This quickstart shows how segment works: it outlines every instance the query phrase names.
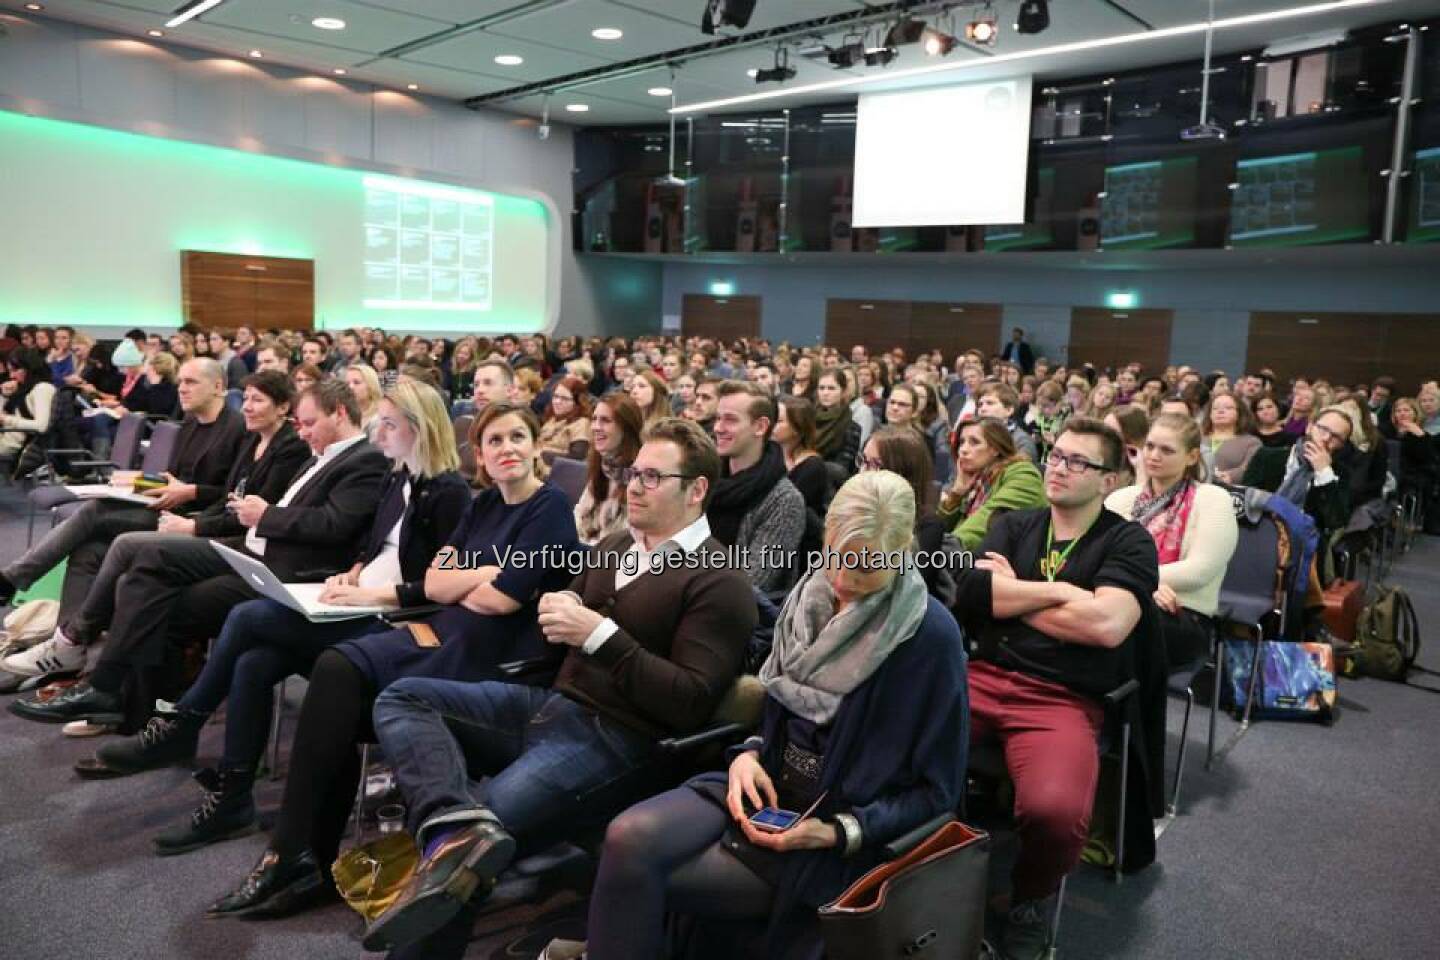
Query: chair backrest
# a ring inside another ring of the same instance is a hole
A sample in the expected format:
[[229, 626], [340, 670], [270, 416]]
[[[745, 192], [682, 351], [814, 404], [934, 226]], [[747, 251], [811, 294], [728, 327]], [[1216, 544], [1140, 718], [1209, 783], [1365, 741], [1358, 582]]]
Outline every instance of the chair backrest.
[[1389, 472], [1395, 478], [1397, 483], [1402, 479], [1402, 454], [1400, 441], [1388, 439], [1385, 441]]
[[180, 424], [174, 421], [162, 421], [154, 424], [151, 431], [149, 442], [141, 463], [141, 470], [146, 473], [157, 474], [167, 471], [172, 463], [180, 430]]
[[147, 421], [144, 414], [130, 413], [121, 418], [117, 424], [111, 449], [111, 465], [118, 470], [129, 470], [134, 468], [139, 455]]
[[1266, 515], [1257, 524], [1239, 523], [1236, 547], [1227, 568], [1221, 587], [1222, 595], [1257, 599], [1266, 598], [1273, 603], [1276, 593], [1280, 565], [1279, 548], [1279, 531], [1275, 521]]
[[550, 480], [565, 493], [572, 506], [577, 503], [584, 489], [588, 471], [586, 463], [565, 457], [556, 457], [551, 465]]
[[473, 422], [473, 415], [463, 414], [452, 418], [452, 425], [457, 450], [460, 460], [459, 470], [462, 476], [473, 481], [477, 472], [477, 461], [475, 451], [469, 440], [470, 427]]

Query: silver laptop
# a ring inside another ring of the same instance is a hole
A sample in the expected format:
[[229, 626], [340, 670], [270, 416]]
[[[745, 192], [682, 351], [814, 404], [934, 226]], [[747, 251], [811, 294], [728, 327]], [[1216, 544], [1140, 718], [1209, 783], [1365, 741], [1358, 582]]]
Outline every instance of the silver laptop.
[[346, 606], [323, 603], [318, 599], [324, 588], [324, 583], [284, 583], [262, 562], [249, 555], [211, 540], [211, 545], [236, 573], [262, 595], [286, 606], [317, 622], [329, 622], [377, 615], [393, 608], [382, 606]]

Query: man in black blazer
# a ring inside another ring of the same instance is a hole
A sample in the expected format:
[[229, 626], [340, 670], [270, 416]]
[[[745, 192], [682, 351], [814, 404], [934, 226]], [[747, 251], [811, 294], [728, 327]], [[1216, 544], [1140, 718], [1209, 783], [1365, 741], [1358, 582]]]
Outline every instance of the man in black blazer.
[[[361, 431], [358, 402], [342, 380], [325, 380], [303, 393], [296, 406], [297, 430], [316, 455], [274, 505], [254, 495], [232, 500], [236, 518], [249, 532], [220, 542], [263, 560], [283, 581], [320, 580], [349, 566], [371, 524], [388, 461]], [[163, 665], [168, 639], [197, 639], [217, 633], [232, 605], [258, 596], [205, 539], [181, 535], [159, 535], [137, 551], [129, 571], [116, 583], [115, 610], [104, 652], [88, 683], [78, 684], [49, 701], [21, 700], [11, 703], [11, 713], [45, 722], [84, 720], [99, 724], [119, 724], [126, 719], [125, 683], [134, 674], [142, 691], [148, 688], [145, 674]], [[148, 704], [143, 694], [135, 700]]]

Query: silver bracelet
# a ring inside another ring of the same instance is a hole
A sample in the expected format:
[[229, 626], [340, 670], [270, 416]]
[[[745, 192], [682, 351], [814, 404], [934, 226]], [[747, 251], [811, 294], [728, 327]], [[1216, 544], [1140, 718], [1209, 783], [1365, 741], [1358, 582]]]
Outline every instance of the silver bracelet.
[[858, 820], [854, 815], [846, 813], [839, 813], [834, 815], [835, 822], [841, 829], [844, 835], [844, 846], [842, 856], [851, 856], [860, 850], [863, 837], [861, 827]]

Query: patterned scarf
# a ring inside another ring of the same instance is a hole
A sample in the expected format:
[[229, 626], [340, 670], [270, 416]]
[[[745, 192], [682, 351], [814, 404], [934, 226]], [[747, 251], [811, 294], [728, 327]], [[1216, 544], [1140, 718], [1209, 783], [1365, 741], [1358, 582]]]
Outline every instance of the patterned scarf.
[[1196, 493], [1195, 483], [1185, 478], [1160, 494], [1154, 494], [1147, 483], [1132, 509], [1132, 520], [1145, 526], [1155, 542], [1161, 565], [1177, 562], [1180, 558], [1183, 538]]

